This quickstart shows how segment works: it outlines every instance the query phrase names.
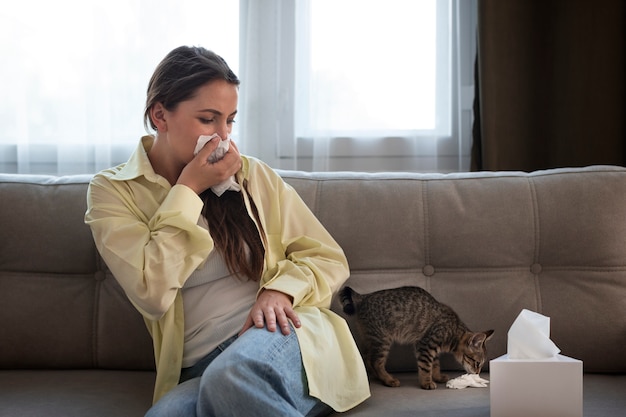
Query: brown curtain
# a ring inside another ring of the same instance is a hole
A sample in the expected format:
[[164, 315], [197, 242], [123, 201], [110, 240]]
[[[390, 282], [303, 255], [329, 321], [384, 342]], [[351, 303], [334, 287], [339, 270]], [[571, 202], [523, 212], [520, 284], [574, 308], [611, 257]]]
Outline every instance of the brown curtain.
[[473, 133], [472, 170], [516, 170], [529, 171], [548, 168], [600, 164], [626, 165], [626, 151], [624, 80], [624, 33], [625, 8], [622, 0], [478, 0], [478, 50], [476, 64], [476, 95]]

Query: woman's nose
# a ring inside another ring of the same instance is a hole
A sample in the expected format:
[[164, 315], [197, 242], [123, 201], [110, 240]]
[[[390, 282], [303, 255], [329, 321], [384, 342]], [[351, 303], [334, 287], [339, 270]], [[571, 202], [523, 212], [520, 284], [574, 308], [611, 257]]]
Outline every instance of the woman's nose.
[[220, 123], [216, 131], [216, 132], [220, 137], [223, 140], [227, 139], [229, 135], [231, 130], [229, 125], [225, 123], [222, 124]]

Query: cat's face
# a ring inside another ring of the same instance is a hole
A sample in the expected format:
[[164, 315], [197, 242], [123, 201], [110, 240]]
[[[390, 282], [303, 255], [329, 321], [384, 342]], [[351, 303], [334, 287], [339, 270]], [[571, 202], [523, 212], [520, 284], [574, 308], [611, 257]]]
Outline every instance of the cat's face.
[[463, 354], [462, 363], [463, 367], [467, 373], [472, 374], [478, 374], [480, 373], [485, 360], [485, 352], [479, 351], [477, 352], [467, 352]]
[[479, 374], [481, 371], [487, 356], [485, 343], [492, 337], [494, 330], [490, 330], [485, 332], [477, 332], [475, 333], [469, 332], [461, 343], [457, 352], [457, 358], [467, 373], [472, 374]]

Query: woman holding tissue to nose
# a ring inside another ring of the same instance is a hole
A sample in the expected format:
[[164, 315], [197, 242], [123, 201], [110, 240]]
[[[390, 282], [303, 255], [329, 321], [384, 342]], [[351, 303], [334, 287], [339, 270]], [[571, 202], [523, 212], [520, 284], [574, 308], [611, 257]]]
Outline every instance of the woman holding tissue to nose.
[[155, 133], [144, 137], [127, 162], [96, 174], [89, 185], [85, 221], [90, 227], [99, 252], [134, 306], [143, 316], [153, 340], [157, 372], [153, 405], [146, 416], [281, 416], [316, 416], [350, 409], [369, 397], [369, 382], [358, 350], [345, 321], [330, 310], [331, 298], [347, 279], [349, 270], [343, 251], [294, 191], [271, 168], [255, 158], [240, 155], [230, 135], [237, 111], [239, 81], [221, 57], [201, 47], [179, 47], [170, 52], [158, 65], [148, 85], [144, 122]]

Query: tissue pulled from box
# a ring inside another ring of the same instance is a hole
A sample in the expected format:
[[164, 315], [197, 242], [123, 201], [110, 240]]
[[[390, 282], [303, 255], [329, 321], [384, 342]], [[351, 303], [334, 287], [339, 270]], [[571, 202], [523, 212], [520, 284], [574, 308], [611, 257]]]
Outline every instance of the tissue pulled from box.
[[[221, 138], [217, 148], [211, 153], [207, 159], [208, 163], [215, 163], [222, 159], [230, 147], [230, 136], [223, 140], [222, 141], [221, 137], [216, 133], [210, 136], [206, 135], [202, 135], [198, 138], [194, 152], [196, 156], [204, 146], [211, 140], [216, 137]], [[240, 191], [240, 187], [233, 175], [226, 180], [219, 184], [210, 188], [217, 196], [221, 196], [226, 190]]]
[[448, 380], [446, 384], [446, 388], [459, 389], [463, 389], [469, 387], [487, 387], [490, 381], [482, 378], [477, 374], [465, 374], [458, 377]]
[[510, 328], [508, 332], [507, 352], [509, 359], [542, 359], [551, 358], [558, 354], [560, 350], [550, 338], [550, 318], [529, 310], [523, 309]]

